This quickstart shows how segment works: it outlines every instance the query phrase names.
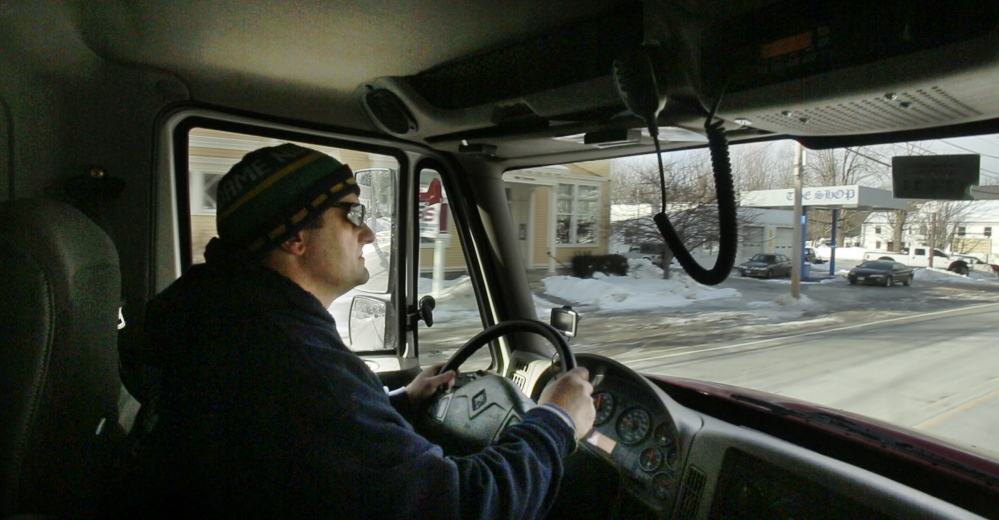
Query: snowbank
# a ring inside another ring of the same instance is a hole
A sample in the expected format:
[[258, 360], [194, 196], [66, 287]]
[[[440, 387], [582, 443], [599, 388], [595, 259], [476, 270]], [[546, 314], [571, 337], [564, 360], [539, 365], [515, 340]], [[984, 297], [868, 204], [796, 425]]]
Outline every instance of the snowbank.
[[996, 283], [996, 277], [985, 273], [981, 273], [972, 271], [968, 276], [960, 275], [943, 269], [935, 268], [921, 268], [914, 271], [914, 276], [915, 280], [923, 282], [935, 282], [967, 284], [977, 285], [983, 283]]
[[553, 276], [542, 279], [546, 294], [577, 304], [594, 306], [599, 310], [614, 311], [639, 310], [656, 308], [686, 306], [694, 301], [724, 298], [731, 298], [741, 296], [737, 290], [729, 288], [712, 288], [699, 284], [680, 271], [672, 271], [670, 280], [662, 279], [662, 270], [643, 259], [630, 259], [629, 264], [629, 276], [607, 276], [599, 273], [589, 280], [568, 276]]
[[809, 311], [815, 311], [823, 309], [824, 305], [802, 294], [799, 299], [795, 299], [789, 294], [784, 294], [771, 301], [763, 302], [748, 302], [747, 307], [754, 310], [755, 313], [769, 317], [772, 319], [786, 319], [799, 317]]

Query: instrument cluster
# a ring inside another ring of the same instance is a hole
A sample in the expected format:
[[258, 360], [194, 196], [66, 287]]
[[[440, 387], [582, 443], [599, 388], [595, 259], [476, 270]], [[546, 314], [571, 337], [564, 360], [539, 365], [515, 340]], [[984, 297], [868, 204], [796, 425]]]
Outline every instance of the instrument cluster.
[[596, 416], [593, 430], [584, 440], [608, 458], [629, 477], [623, 480], [633, 495], [658, 508], [668, 507], [679, 490], [678, 484], [680, 453], [676, 427], [664, 408], [654, 406], [645, 399], [631, 397], [642, 394], [639, 389], [622, 383], [618, 385], [600, 385], [593, 394]]

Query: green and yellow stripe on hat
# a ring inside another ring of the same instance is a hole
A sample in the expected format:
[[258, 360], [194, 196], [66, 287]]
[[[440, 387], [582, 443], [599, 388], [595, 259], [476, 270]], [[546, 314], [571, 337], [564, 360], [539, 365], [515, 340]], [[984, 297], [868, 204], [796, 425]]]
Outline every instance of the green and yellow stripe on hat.
[[217, 226], [219, 238], [224, 242], [248, 252], [262, 253], [283, 242], [305, 227], [333, 204], [351, 193], [358, 195], [360, 191], [348, 166], [321, 152], [289, 143], [278, 146], [259, 149], [248, 154], [221, 179], [217, 186]]

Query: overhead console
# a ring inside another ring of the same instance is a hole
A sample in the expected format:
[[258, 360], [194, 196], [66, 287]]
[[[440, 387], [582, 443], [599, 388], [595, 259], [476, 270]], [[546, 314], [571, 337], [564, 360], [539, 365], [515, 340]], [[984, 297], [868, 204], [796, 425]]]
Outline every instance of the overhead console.
[[889, 0], [853, 3], [827, 0], [806, 2], [785, 0], [770, 3], [764, 8], [735, 17], [711, 29], [704, 45], [704, 73], [707, 86], [716, 93], [720, 88], [734, 94], [759, 87], [853, 67], [987, 36], [995, 29], [999, 19], [996, 2], [988, 0], [959, 0], [951, 2], [917, 2], [909, 0]]
[[999, 117], [999, 104], [992, 88], [997, 77], [999, 4], [989, 0], [958, 0], [946, 2], [922, 2], [914, 0], [886, 0], [877, 2], [807, 1], [775, 1], [717, 24], [702, 35], [702, 94], [711, 98], [724, 97], [718, 114], [730, 120], [741, 119], [758, 129], [804, 135], [863, 133], [874, 129], [898, 131]]
[[999, 3], [989, 0], [844, 2], [840, 0], [796, 0], [694, 3], [678, 0], [629, 1], [599, 14], [405, 77], [378, 78], [360, 86], [356, 95], [374, 124], [387, 134], [425, 142], [443, 150], [511, 159], [621, 146], [623, 154], [648, 151], [652, 139], [640, 131], [646, 126], [626, 109], [612, 75], [615, 60], [645, 44], [654, 68], [658, 92], [667, 99], [658, 124], [676, 128], [665, 149], [702, 145], [704, 115], [721, 98], [716, 115], [726, 122], [730, 141], [785, 134], [806, 139], [869, 134], [881, 135], [999, 119], [999, 99], [993, 92], [999, 77]]
[[[407, 77], [380, 78], [362, 86], [357, 94], [375, 123], [389, 133], [419, 138], [466, 131], [499, 128], [501, 133], [521, 132], [533, 129], [546, 129], [554, 122], [602, 121], [625, 109], [615, 93], [610, 75], [613, 59], [626, 49], [641, 45], [643, 35], [641, 2], [625, 2], [615, 9], [530, 38], [516, 41], [487, 52], [462, 58]], [[401, 124], [403, 118], [410, 118], [413, 124]]]

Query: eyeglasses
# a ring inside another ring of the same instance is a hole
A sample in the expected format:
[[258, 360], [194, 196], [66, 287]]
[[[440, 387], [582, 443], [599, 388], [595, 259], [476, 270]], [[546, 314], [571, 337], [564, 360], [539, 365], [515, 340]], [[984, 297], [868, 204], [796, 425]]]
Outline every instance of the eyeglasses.
[[364, 224], [366, 212], [366, 206], [360, 203], [342, 202], [338, 202], [331, 205], [335, 207], [348, 208], [344, 217], [356, 227], [362, 227]]

